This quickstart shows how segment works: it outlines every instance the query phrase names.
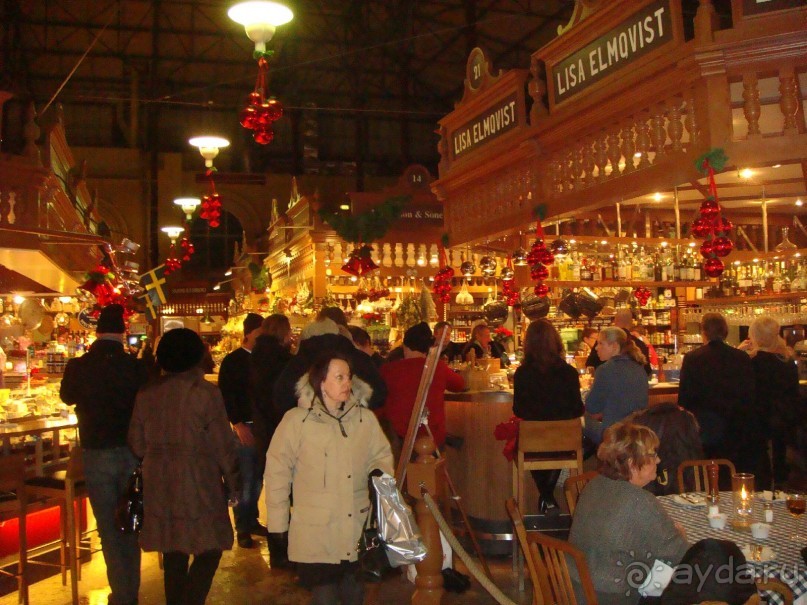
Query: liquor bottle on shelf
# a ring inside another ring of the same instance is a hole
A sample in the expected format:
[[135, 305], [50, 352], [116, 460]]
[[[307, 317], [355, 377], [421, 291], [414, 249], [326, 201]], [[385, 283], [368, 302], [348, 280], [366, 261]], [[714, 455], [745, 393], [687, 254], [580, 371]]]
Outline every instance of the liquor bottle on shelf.
[[614, 275], [613, 256], [609, 258], [604, 258], [601, 267], [601, 279], [604, 281], [613, 281], [615, 277]]
[[581, 281], [581, 267], [579, 254], [575, 253], [572, 257], [572, 262], [570, 267], [571, 271], [571, 281]]
[[581, 281], [591, 281], [593, 277], [591, 269], [591, 261], [589, 257], [585, 257], [581, 260], [580, 277]]
[[600, 264], [599, 260], [596, 256], [592, 256], [589, 261], [589, 268], [591, 272], [593, 281], [601, 281], [602, 279]]

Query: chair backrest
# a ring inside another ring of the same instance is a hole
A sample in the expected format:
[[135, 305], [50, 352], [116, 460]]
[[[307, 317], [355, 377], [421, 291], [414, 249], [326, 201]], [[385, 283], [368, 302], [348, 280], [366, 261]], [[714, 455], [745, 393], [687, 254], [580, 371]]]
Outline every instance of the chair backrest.
[[597, 598], [584, 554], [567, 542], [550, 537], [538, 531], [527, 532], [523, 524], [523, 520], [516, 501], [512, 498], [507, 500], [506, 506], [515, 528], [517, 538], [524, 552], [534, 589], [533, 603], [537, 603], [536, 594], [539, 590], [544, 603], [561, 603], [574, 605], [578, 603], [570, 573], [569, 561], [571, 560], [578, 573], [585, 601], [580, 604], [597, 605]]
[[599, 474], [597, 471], [588, 471], [581, 474], [569, 476], [565, 481], [563, 487], [565, 496], [569, 509], [570, 514], [573, 515], [576, 507], [577, 502], [583, 489], [588, 482]]
[[576, 419], [556, 421], [520, 421], [519, 426], [518, 451], [516, 460], [518, 467], [522, 470], [533, 470], [563, 468], [575, 468], [582, 473], [582, 425], [580, 419]]
[[[717, 464], [719, 469], [722, 467], [728, 470], [730, 476], [736, 473], [735, 465], [729, 460], [725, 459], [704, 459], [702, 460], [685, 460], [679, 466], [677, 472], [677, 480], [680, 492], [683, 493], [687, 491], [708, 491], [709, 487], [708, 466], [712, 463]], [[691, 472], [686, 473], [687, 469], [691, 469]], [[686, 482], [685, 479], [692, 479]]]
[[1, 457], [0, 465], [0, 492], [17, 492], [23, 486], [25, 478], [25, 455], [21, 453]]

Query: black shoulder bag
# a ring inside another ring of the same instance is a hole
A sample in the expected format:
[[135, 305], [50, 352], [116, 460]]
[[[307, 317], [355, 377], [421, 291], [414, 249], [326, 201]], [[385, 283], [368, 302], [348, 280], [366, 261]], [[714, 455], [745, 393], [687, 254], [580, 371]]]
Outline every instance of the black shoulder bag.
[[126, 491], [119, 499], [116, 510], [116, 520], [119, 530], [124, 533], [138, 533], [142, 530], [143, 520], [143, 485], [141, 464], [138, 465], [129, 477]]
[[377, 498], [375, 489], [372, 482], [373, 471], [368, 478], [368, 485], [371, 505], [358, 542], [358, 558], [363, 578], [365, 582], [377, 582], [381, 580], [385, 572], [392, 568], [387, 557], [385, 544], [379, 536], [378, 523]]

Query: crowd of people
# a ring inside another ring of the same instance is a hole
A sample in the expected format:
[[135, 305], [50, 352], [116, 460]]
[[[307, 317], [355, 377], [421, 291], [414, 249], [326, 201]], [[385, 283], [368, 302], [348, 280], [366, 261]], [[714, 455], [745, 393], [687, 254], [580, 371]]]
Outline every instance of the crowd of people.
[[[97, 339], [85, 356], [69, 361], [60, 390], [63, 401], [76, 405], [90, 501], [97, 520], [113, 605], [137, 603], [141, 549], [163, 553], [166, 603], [204, 604], [224, 549], [254, 547], [257, 539], [267, 539], [272, 568], [294, 565], [301, 583], [311, 589], [314, 605], [363, 603], [363, 583], [357, 580], [357, 541], [369, 507], [367, 476], [376, 469], [392, 473], [408, 428], [420, 377], [435, 338], [445, 347], [426, 398], [428, 431], [440, 448], [446, 440], [444, 392], [465, 390], [464, 379], [445, 362], [459, 355], [465, 358], [506, 357], [483, 323], [475, 327], [467, 344], [450, 342], [450, 323], [418, 324], [406, 330], [400, 347], [385, 359], [373, 351], [367, 331], [349, 324], [340, 308], [325, 308], [302, 331], [296, 344], [287, 316], [247, 314], [243, 321], [243, 343], [222, 360], [217, 386], [204, 378], [207, 348], [194, 331], [179, 327], [165, 333], [156, 349], [155, 367], [149, 368], [125, 351], [123, 309], [113, 304], [100, 313]], [[785, 450], [800, 419], [797, 373], [774, 320], [763, 317], [753, 321], [747, 342], [736, 348], [726, 344], [727, 324], [719, 314], [704, 315], [702, 329], [706, 344], [683, 357], [679, 403], [648, 407], [649, 350], [635, 330], [630, 310], [619, 310], [612, 327], [583, 331], [583, 345], [595, 373], [590, 391], [582, 398], [578, 370], [566, 362], [564, 346], [557, 329], [546, 318], [531, 322], [525, 334], [523, 360], [514, 375], [514, 414], [525, 420], [583, 419], [586, 444], [599, 460], [600, 476], [585, 489], [576, 514], [570, 540], [586, 549], [598, 593], [607, 603], [624, 569], [613, 569], [609, 549], [627, 538], [674, 562], [684, 557], [686, 542], [652, 497], [678, 491], [674, 472], [681, 460], [704, 456], [730, 458], [741, 471], [754, 472], [764, 480], [781, 480], [787, 476]], [[138, 460], [142, 464], [145, 517], [140, 538], [116, 529], [115, 507]], [[540, 513], [550, 513], [559, 507], [554, 497], [558, 472], [535, 471]], [[612, 502], [610, 523], [587, 518], [586, 509], [605, 501]], [[266, 526], [259, 523], [258, 504], [262, 492], [266, 499]], [[647, 512], [640, 524], [635, 519], [639, 510]], [[233, 508], [234, 533], [227, 505]]]

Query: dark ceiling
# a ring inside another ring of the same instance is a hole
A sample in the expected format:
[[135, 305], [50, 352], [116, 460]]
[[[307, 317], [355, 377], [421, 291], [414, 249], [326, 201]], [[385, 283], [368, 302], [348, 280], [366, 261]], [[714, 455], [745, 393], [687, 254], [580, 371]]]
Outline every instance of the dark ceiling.
[[[470, 50], [477, 46], [484, 48], [496, 69], [528, 68], [530, 54], [555, 36], [558, 27], [569, 20], [574, 4], [571, 0], [450, 0], [432, 3], [414, 0], [296, 0], [285, 3], [296, 13], [292, 22], [280, 27], [268, 47], [276, 52], [271, 61], [269, 89], [286, 107], [289, 124], [278, 126], [277, 146], [233, 169], [243, 169], [289, 154], [301, 156], [286, 167], [299, 170], [303, 155], [305, 124], [294, 123], [296, 117], [315, 111], [321, 138], [329, 138], [319, 155], [338, 162], [391, 160], [391, 171], [413, 161], [436, 164], [434, 128], [438, 119], [450, 112], [462, 93], [465, 64]], [[2, 83], [22, 98], [32, 98], [40, 109], [54, 97], [65, 106], [71, 143], [79, 145], [124, 145], [176, 150], [186, 147], [183, 132], [172, 138], [164, 120], [205, 123], [237, 133], [237, 114], [257, 76], [251, 45], [242, 28], [227, 17], [230, 2], [179, 0], [5, 0], [2, 4]], [[134, 97], [138, 102], [137, 141], [132, 141], [128, 126]], [[337, 132], [346, 137], [344, 146], [331, 143]], [[95, 127], [69, 123], [89, 118]], [[387, 140], [380, 147], [373, 137]]]

